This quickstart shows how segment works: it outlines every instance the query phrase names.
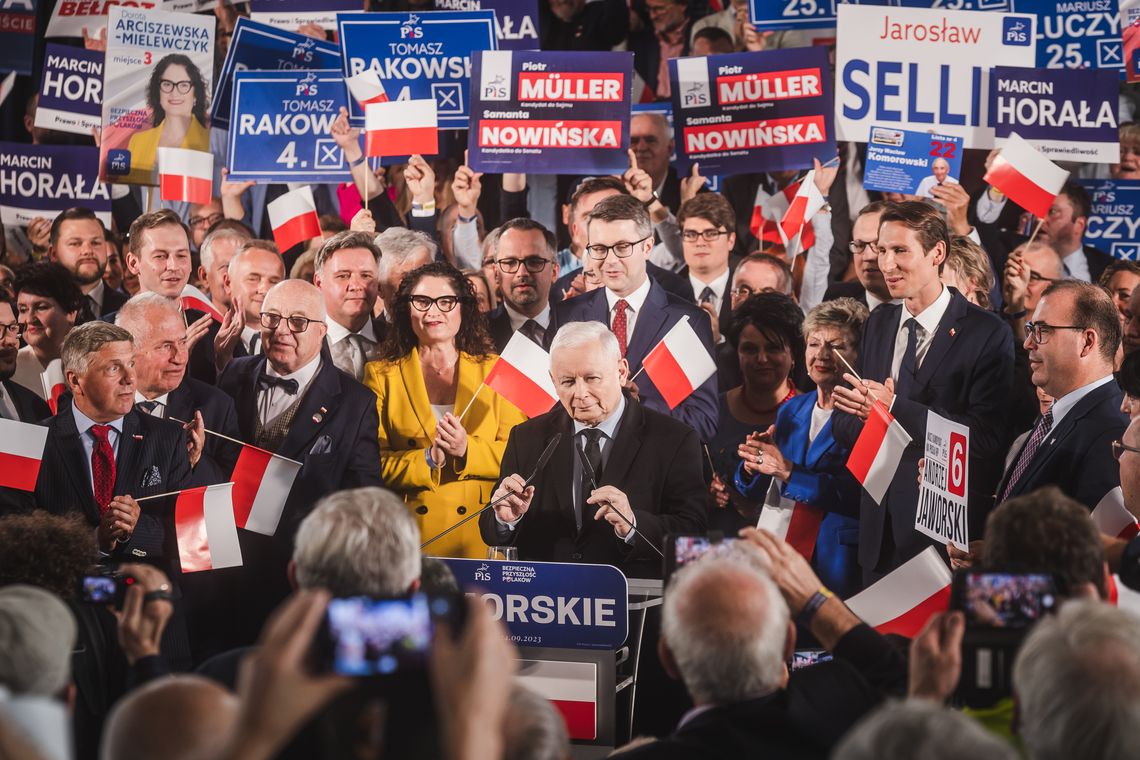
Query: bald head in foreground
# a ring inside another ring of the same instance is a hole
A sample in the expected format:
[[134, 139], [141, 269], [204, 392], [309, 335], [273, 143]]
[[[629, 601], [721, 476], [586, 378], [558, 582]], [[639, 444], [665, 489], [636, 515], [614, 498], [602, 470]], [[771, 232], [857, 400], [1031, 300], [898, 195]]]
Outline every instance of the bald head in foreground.
[[187, 760], [217, 756], [223, 748], [238, 714], [239, 702], [237, 697], [215, 682], [199, 676], [181, 675], [150, 682], [130, 693], [117, 704], [109, 716], [103, 736], [101, 756], [104, 760], [151, 760], [158, 757], [167, 760]]

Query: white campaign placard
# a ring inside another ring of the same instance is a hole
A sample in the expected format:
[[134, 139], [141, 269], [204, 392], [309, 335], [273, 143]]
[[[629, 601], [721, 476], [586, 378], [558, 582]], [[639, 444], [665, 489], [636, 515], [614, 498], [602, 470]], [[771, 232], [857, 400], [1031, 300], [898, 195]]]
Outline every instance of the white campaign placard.
[[842, 4], [838, 10], [838, 40], [836, 54], [836, 124], [838, 140], [868, 142], [871, 125], [923, 131], [927, 129], [964, 138], [965, 148], [993, 148], [994, 134], [988, 119], [989, 68], [995, 66], [1035, 66], [1035, 15]]
[[963, 549], [968, 545], [969, 537], [967, 501], [968, 495], [969, 428], [944, 418], [928, 410], [925, 446], [925, 463], [916, 514], [914, 529], [942, 543], [953, 543]]

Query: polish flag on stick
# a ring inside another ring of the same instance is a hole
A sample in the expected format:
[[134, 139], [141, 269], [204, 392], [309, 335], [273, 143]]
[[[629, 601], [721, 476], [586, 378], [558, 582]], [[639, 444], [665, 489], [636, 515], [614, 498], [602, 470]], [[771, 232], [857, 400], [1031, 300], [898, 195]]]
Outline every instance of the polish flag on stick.
[[192, 285], [188, 284], [184, 286], [180, 299], [180, 305], [183, 310], [196, 310], [208, 313], [215, 321], [222, 322], [224, 318], [207, 295]]
[[813, 168], [799, 183], [795, 194], [791, 199], [789, 205], [778, 226], [778, 231], [789, 260], [791, 260], [809, 247], [804, 245], [804, 229], [810, 226], [812, 217], [826, 204], [814, 181], [815, 173]]
[[1119, 486], [1107, 492], [1090, 515], [1100, 533], [1124, 539], [1130, 539], [1140, 533], [1140, 528], [1135, 517], [1125, 507], [1121, 488]]
[[233, 506], [237, 527], [270, 536], [275, 533], [285, 504], [302, 463], [281, 456], [248, 444], [243, 444], [231, 478], [233, 482]]
[[1012, 133], [984, 177], [985, 181], [1002, 192], [1017, 204], [1040, 219], [1047, 217], [1053, 201], [1069, 177], [1069, 172], [1056, 165], [1016, 133]]
[[388, 102], [389, 98], [377, 72], [373, 70], [367, 70], [355, 76], [346, 78], [345, 82], [352, 96], [362, 108], [366, 108], [369, 104], [381, 102]]
[[57, 413], [59, 397], [66, 391], [66, 381], [62, 366], [62, 360], [57, 358], [52, 360], [42, 372], [40, 377], [44, 395], [53, 415]]
[[808, 504], [788, 499], [782, 495], [783, 482], [773, 477], [756, 528], [769, 531], [789, 544], [808, 561], [812, 559], [822, 521], [825, 515], [824, 511]]
[[394, 101], [371, 103], [365, 107], [366, 155], [370, 157], [435, 154], [439, 153], [437, 107], [434, 99]]
[[[771, 196], [762, 187], [758, 189], [750, 222], [750, 230], [757, 240], [774, 245], [784, 243], [780, 228], [780, 221], [785, 217], [793, 199], [799, 191], [803, 180], [791, 183]], [[803, 226], [800, 236], [801, 250], [810, 250], [815, 244], [814, 228], [809, 224]]]
[[275, 242], [279, 250], [285, 251], [300, 243], [306, 242], [321, 235], [321, 231], [313, 193], [311, 186], [305, 186], [284, 194], [268, 204], [267, 208]]
[[550, 375], [550, 356], [545, 350], [520, 332], [515, 332], [483, 382], [529, 417], [536, 417], [550, 410], [558, 400], [557, 393]]
[[200, 204], [208, 204], [211, 200], [214, 157], [212, 153], [178, 148], [158, 147], [158, 168], [160, 184], [160, 199], [166, 201], [181, 201]]
[[925, 550], [871, 586], [845, 602], [848, 608], [860, 618], [882, 634], [892, 633], [910, 637], [917, 635], [933, 614], [947, 610], [949, 606], [952, 575], [946, 563], [942, 561], [934, 547], [928, 546]]
[[894, 476], [906, 448], [912, 441], [911, 437], [880, 401], [876, 399], [869, 415], [846, 463], [847, 468], [863, 486], [876, 503], [880, 504]]
[[48, 427], [8, 419], [0, 417], [0, 486], [25, 491], [34, 491], [46, 442]]
[[644, 358], [643, 368], [660, 392], [670, 409], [674, 409], [716, 372], [716, 364], [690, 324], [688, 316], [684, 316]]
[[196, 572], [242, 565], [242, 557], [236, 529], [232, 496], [234, 483], [216, 485], [183, 490], [179, 492], [175, 506], [175, 524], [182, 573]]
[[593, 740], [597, 738], [597, 668], [595, 664], [586, 662], [569, 662], [523, 659], [519, 661], [519, 670], [516, 678], [522, 685], [551, 702], [564, 719], [570, 739]]

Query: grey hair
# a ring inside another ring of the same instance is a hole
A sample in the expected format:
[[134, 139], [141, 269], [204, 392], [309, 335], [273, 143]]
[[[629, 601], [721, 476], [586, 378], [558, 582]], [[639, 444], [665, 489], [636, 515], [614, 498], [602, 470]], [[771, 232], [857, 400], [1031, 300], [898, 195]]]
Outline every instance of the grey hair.
[[407, 593], [421, 574], [420, 533], [402, 498], [378, 486], [337, 491], [322, 498], [300, 525], [295, 541], [293, 557], [298, 585], [303, 588], [324, 587], [337, 596], [369, 595], [374, 596], [395, 596]]
[[1056, 616], [1037, 622], [1022, 646], [1014, 663], [1013, 684], [1018, 703], [1019, 732], [1033, 760], [1067, 760], [1071, 758], [1099, 758], [1103, 760], [1123, 760], [1140, 756], [1140, 738], [1135, 731], [1140, 722], [1140, 620], [1101, 601], [1075, 600], [1067, 602]]
[[652, 121], [656, 122], [657, 126], [664, 135], [666, 140], [671, 140], [674, 136], [673, 128], [670, 124], [668, 119], [664, 114], [654, 111], [647, 111], [645, 112], [637, 112], [633, 113], [632, 118], [648, 118]]
[[570, 757], [571, 750], [565, 721], [549, 701], [516, 681], [512, 686], [509, 698], [509, 712], [511, 719], [504, 725], [504, 760], [565, 760]]
[[572, 349], [588, 345], [598, 347], [610, 359], [615, 363], [621, 359], [620, 347], [614, 334], [604, 323], [594, 321], [568, 322], [559, 328], [552, 342], [549, 353], [552, 358], [556, 352], [562, 349]]
[[65, 372], [72, 371], [83, 375], [87, 370], [91, 355], [107, 344], [119, 342], [133, 343], [133, 335], [124, 328], [103, 321], [93, 321], [73, 328], [66, 337], [61, 348], [61, 359], [62, 367]]
[[960, 760], [964, 758], [983, 758], [987, 760], [1016, 760], [1019, 756], [1010, 745], [988, 732], [976, 721], [957, 711], [929, 702], [913, 700], [888, 704], [863, 719], [843, 738], [832, 756], [833, 760], [909, 760], [920, 757], [926, 760]]
[[213, 245], [219, 241], [234, 241], [239, 246], [252, 239], [251, 235], [241, 230], [230, 227], [221, 227], [205, 235], [199, 248], [200, 262], [206, 271], [211, 271], [213, 263]]
[[382, 281], [386, 279], [392, 265], [400, 263], [408, 259], [418, 248], [426, 248], [429, 254], [430, 259], [434, 260], [438, 251], [438, 246], [432, 238], [424, 233], [400, 227], [389, 227], [376, 236], [374, 243], [384, 252], [378, 261], [379, 277]]
[[[705, 558], [684, 567], [673, 576], [665, 593], [662, 615], [662, 633], [690, 695], [698, 703], [728, 704], [754, 698], [779, 688], [786, 672], [784, 654], [790, 614], [787, 606], [775, 584], [746, 546]], [[718, 604], [720, 600], [708, 594], [711, 587], [740, 593], [740, 600], [732, 605]], [[741, 588], [741, 574], [747, 576], [746, 588]]]
[[130, 298], [120, 309], [116, 314], [115, 325], [128, 330], [137, 342], [149, 335], [153, 324], [148, 318], [148, 312], [159, 310], [181, 316], [181, 312], [174, 300], [153, 292], [143, 291]]
[[848, 333], [857, 346], [862, 335], [864, 324], [869, 316], [869, 308], [861, 302], [849, 297], [842, 297], [821, 303], [809, 311], [803, 324], [802, 332], [805, 339], [809, 338], [811, 334], [824, 327], [835, 327]]

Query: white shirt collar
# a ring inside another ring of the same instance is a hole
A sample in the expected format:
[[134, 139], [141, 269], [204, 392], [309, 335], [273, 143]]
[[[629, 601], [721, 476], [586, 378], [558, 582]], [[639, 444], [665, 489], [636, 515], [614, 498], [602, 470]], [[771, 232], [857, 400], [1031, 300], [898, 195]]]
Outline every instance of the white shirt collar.
[[319, 352], [311, 361], [293, 373], [287, 374], [282, 374], [274, 368], [271, 362], [266, 361], [266, 374], [272, 377], [291, 379], [295, 379], [298, 383], [299, 389], [305, 389], [319, 370], [321, 359]]
[[330, 317], [327, 321], [327, 339], [330, 345], [335, 345], [348, 336], [356, 333], [372, 343], [378, 343], [371, 319], [366, 320], [363, 327], [359, 331], [353, 332]]
[[1052, 429], [1055, 429], [1063, 417], [1078, 403], [1086, 396], [1096, 389], [1114, 380], [1114, 376], [1110, 374], [1104, 377], [1094, 381], [1074, 390], [1055, 400], [1050, 409], [1053, 417]]
[[[511, 324], [512, 330], [518, 331], [530, 318], [514, 309], [504, 301], [503, 305]], [[540, 313], [532, 319], [541, 327], [545, 329], [549, 326], [551, 310], [548, 302]]]
[[910, 314], [904, 303], [902, 311], [902, 317], [899, 328], [903, 329], [907, 319], [913, 317], [923, 329], [928, 336], [933, 334], [945, 313], [951, 301], [950, 289], [943, 284], [940, 294], [933, 303], [917, 315]]
[[[645, 281], [636, 289], [630, 294], [624, 298], [628, 305], [635, 313], [639, 313], [648, 295], [651, 285], [651, 281], [647, 275]], [[606, 287], [605, 292], [609, 311], [613, 311], [617, 302], [622, 298]]]
[[1063, 257], [1063, 264], [1068, 276], [1074, 279], [1079, 279], [1088, 282], [1091, 278], [1086, 257], [1084, 253], [1083, 247], [1078, 247], [1076, 250]]
[[121, 417], [109, 423], [98, 423], [87, 417], [73, 401], [72, 408], [73, 415], [79, 435], [82, 436], [88, 432], [91, 427], [100, 424], [105, 424], [110, 426], [120, 435], [122, 434], [123, 418]]
[[710, 287], [718, 300], [722, 300], [730, 277], [730, 271], [726, 268], [724, 272], [709, 282], [705, 282], [699, 279], [690, 268], [689, 277], [690, 281], [693, 287], [694, 293], [698, 300], [705, 287]]
[[168, 403], [169, 392], [163, 394], [152, 399], [149, 399], [136, 389], [135, 398], [135, 403], [137, 404], [142, 402], [151, 401], [156, 402], [165, 408]]
[[249, 348], [250, 340], [256, 335], [260, 335], [260, 330], [256, 328], [252, 327], [247, 324], [242, 328], [241, 339], [244, 347]]
[[[612, 440], [615, 435], [616, 429], [622, 417], [626, 403], [624, 394], [622, 394], [618, 405], [614, 410], [609, 417], [597, 425], [592, 427], [603, 432], [606, 438]], [[574, 431], [575, 435], [587, 428], [591, 427], [574, 420]]]

